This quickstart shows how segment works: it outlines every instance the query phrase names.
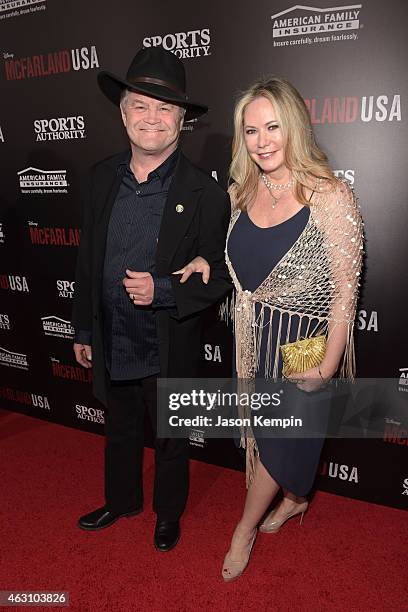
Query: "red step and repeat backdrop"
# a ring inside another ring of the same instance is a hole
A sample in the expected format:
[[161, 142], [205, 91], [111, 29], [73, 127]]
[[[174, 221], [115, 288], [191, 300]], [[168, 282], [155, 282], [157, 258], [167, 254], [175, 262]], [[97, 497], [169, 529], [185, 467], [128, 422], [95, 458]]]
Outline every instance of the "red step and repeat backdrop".
[[[293, 82], [306, 100], [319, 143], [326, 151], [337, 174], [348, 179], [357, 192], [365, 222], [366, 242], [366, 268], [356, 324], [358, 376], [391, 378], [402, 395], [408, 388], [404, 386], [408, 370], [406, 319], [406, 280], [408, 205], [406, 73], [408, 7], [403, 0], [373, 0], [342, 7], [337, 0], [316, 0], [312, 6], [293, 5], [287, 0], [259, 0], [255, 3], [233, 0], [195, 4], [182, 0], [142, 6], [130, 0], [117, 4], [106, 1], [0, 0], [0, 149], [2, 164], [0, 191], [0, 407], [92, 432], [103, 433], [104, 411], [91, 394], [91, 374], [77, 366], [73, 358], [71, 315], [75, 259], [80, 238], [79, 189], [81, 176], [90, 164], [127, 147], [118, 111], [97, 89], [96, 74], [102, 68], [124, 76], [132, 57], [141, 46], [161, 45], [185, 60], [190, 97], [208, 103], [211, 111], [201, 120], [184, 126], [183, 147], [190, 158], [226, 186], [231, 142], [233, 97], [258, 77], [273, 73], [283, 75]], [[327, 440], [316, 485], [322, 490], [402, 508], [408, 505], [407, 422], [395, 415], [391, 404], [382, 424], [384, 434], [377, 439]], [[203, 376], [228, 376], [231, 362], [231, 331], [211, 311], [207, 319], [202, 368]], [[231, 440], [208, 440], [203, 432], [191, 431], [192, 455], [198, 459], [240, 469], [243, 464]]]

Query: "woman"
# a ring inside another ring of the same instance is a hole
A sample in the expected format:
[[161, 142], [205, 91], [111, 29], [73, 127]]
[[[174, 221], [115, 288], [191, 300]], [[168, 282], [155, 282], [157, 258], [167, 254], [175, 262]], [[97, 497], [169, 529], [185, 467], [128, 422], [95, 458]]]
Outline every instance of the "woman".
[[[328, 165], [327, 158], [315, 142], [307, 109], [298, 91], [283, 78], [274, 78], [253, 84], [239, 99], [235, 107], [233, 151], [230, 175], [233, 182], [230, 188], [233, 210], [227, 241], [226, 258], [235, 287], [234, 324], [236, 373], [239, 380], [246, 381], [261, 377], [278, 379], [283, 373], [282, 346], [307, 338], [323, 337], [325, 341], [324, 357], [313, 367], [301, 372], [294, 371], [288, 376], [301, 391], [318, 393], [296, 393], [315, 403], [323, 386], [340, 370], [340, 376], [352, 377], [354, 372], [353, 327], [362, 257], [362, 224], [355, 200], [348, 184], [337, 179]], [[256, 537], [258, 525], [279, 489], [283, 490], [283, 501], [261, 522], [260, 531], [275, 534], [289, 518], [304, 514], [308, 506], [306, 496], [312, 486], [318, 465], [323, 438], [265, 438], [255, 434], [243, 440], [247, 450], [247, 482], [249, 486], [242, 516], [235, 530], [222, 570], [224, 581], [230, 581], [240, 576], [246, 567]], [[193, 271], [203, 271], [204, 267], [196, 266]]]
[[[282, 358], [280, 347], [305, 337], [326, 336], [325, 356], [317, 366], [302, 372], [292, 372], [289, 376], [303, 392], [316, 391], [331, 379], [341, 364], [341, 374], [352, 378], [354, 369], [353, 326], [362, 256], [362, 224], [353, 194], [347, 184], [336, 179], [328, 164], [326, 156], [315, 142], [307, 109], [299, 93], [287, 80], [275, 77], [255, 84], [240, 97], [235, 107], [233, 153], [230, 174], [233, 181], [230, 192], [234, 208], [227, 241], [227, 261], [236, 289], [234, 312], [236, 367], [238, 379], [252, 379], [259, 375], [276, 378], [282, 375]], [[275, 533], [291, 517], [304, 514], [308, 505], [306, 497], [314, 481], [323, 439], [264, 439], [247, 439], [247, 465], [254, 465], [249, 455], [255, 451], [255, 461], [242, 517], [235, 530], [222, 572], [225, 582], [241, 576], [247, 564], [259, 523], [279, 489], [283, 487], [283, 499], [276, 509], [267, 516], [260, 527], [261, 531]]]

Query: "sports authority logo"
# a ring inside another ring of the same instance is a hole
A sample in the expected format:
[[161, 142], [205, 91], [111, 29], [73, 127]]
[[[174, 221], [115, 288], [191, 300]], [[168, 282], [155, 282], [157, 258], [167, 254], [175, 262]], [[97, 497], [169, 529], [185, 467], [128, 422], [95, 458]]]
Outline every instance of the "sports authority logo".
[[57, 284], [58, 296], [62, 298], [73, 298], [74, 292], [75, 281], [61, 280], [57, 280]]
[[46, 0], [0, 0], [0, 20], [15, 17], [21, 16], [22, 15], [46, 10]]
[[104, 424], [104, 414], [103, 410], [76, 404], [75, 407], [77, 418], [81, 420], [85, 420], [100, 424]]
[[80, 230], [77, 228], [53, 227], [39, 227], [37, 222], [29, 221], [28, 224], [31, 243], [35, 245], [48, 246], [78, 247], [80, 242]]
[[408, 496], [408, 478], [405, 478], [403, 482], [403, 486], [402, 495], [404, 495]]
[[347, 180], [349, 184], [353, 186], [355, 181], [355, 170], [351, 169], [342, 170], [338, 169], [333, 171], [336, 177]]
[[400, 368], [399, 371], [399, 377], [398, 390], [401, 392], [408, 392], [408, 368]]
[[61, 73], [99, 68], [99, 61], [96, 46], [84, 47], [67, 50], [68, 49], [42, 54], [19, 58], [15, 58], [14, 53], [7, 53], [3, 54], [4, 60], [4, 69], [6, 80], [19, 80], [37, 77], [43, 77]]
[[40, 142], [60, 140], [82, 139], [86, 138], [84, 116], [70, 116], [68, 117], [63, 117], [47, 119], [38, 119], [34, 120], [34, 131], [36, 135], [36, 142]]
[[401, 94], [382, 94], [358, 97], [352, 96], [337, 97], [313, 98], [304, 100], [309, 111], [312, 124], [323, 124], [352, 123], [359, 121], [366, 123], [373, 121], [380, 122], [402, 121], [401, 104]]
[[17, 174], [19, 178], [21, 194], [63, 194], [69, 193], [67, 189], [68, 185], [66, 177], [66, 170], [44, 170], [32, 167], [29, 167], [18, 172]]
[[48, 398], [44, 396], [15, 389], [8, 387], [0, 387], [0, 398], [29, 406], [32, 406], [45, 409], [50, 411], [50, 406]]
[[299, 5], [294, 6], [271, 16], [272, 24], [273, 43], [275, 47], [309, 44], [315, 44], [344, 41], [355, 41], [358, 37], [358, 31], [361, 27], [360, 20], [361, 4], [331, 8], [321, 8]]
[[4, 244], [5, 242], [5, 236], [3, 228], [3, 224], [1, 222], [0, 224], [0, 244]]
[[162, 46], [163, 48], [172, 52], [179, 58], [193, 58], [211, 55], [210, 45], [211, 41], [211, 37], [209, 28], [205, 28], [186, 32], [171, 33], [163, 35], [156, 35], [144, 38], [143, 43], [143, 47], [147, 47]]
[[8, 315], [4, 313], [2, 314], [0, 314], [0, 330], [10, 330], [11, 328], [10, 319]]
[[51, 316], [41, 317], [44, 332], [46, 336], [51, 336], [69, 339], [73, 339], [75, 331], [70, 321], [68, 321], [53, 315], [49, 315]]
[[29, 289], [27, 279], [25, 276], [10, 275], [0, 274], [0, 289], [9, 290], [20, 292], [29, 292]]
[[320, 475], [332, 478], [336, 478], [345, 481], [357, 483], [359, 482], [358, 475], [358, 468], [355, 466], [350, 467], [350, 466], [344, 464], [340, 464], [333, 462], [322, 461], [320, 468]]
[[0, 142], [4, 143], [5, 141], [3, 133], [1, 126], [0, 127]]
[[28, 360], [26, 354], [19, 353], [12, 351], [10, 351], [4, 348], [0, 347], [0, 365], [4, 365], [9, 367], [13, 367], [18, 369], [29, 370], [29, 365]]
[[77, 382], [92, 383], [92, 368], [85, 368], [81, 366], [74, 366], [70, 364], [63, 363], [58, 359], [51, 357], [51, 361], [52, 375], [55, 377], [73, 381]]

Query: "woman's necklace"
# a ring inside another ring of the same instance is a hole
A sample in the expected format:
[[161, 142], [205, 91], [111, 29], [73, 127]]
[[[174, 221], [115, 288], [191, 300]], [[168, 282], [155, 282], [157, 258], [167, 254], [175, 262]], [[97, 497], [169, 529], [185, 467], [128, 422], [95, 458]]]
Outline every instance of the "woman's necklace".
[[294, 180], [292, 177], [289, 182], [285, 184], [279, 184], [271, 182], [265, 174], [261, 172], [261, 177], [270, 194], [272, 198], [272, 208], [275, 208], [280, 198], [278, 198], [273, 194], [273, 190], [284, 192], [292, 188], [294, 184]]

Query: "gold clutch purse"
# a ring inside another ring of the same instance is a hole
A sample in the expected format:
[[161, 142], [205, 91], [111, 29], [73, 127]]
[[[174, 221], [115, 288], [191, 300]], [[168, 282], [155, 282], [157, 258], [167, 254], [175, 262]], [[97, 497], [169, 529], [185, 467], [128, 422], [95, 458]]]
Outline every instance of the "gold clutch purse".
[[326, 335], [321, 335], [300, 340], [280, 346], [283, 359], [283, 376], [288, 376], [295, 372], [303, 372], [317, 366], [322, 362], [326, 349]]

